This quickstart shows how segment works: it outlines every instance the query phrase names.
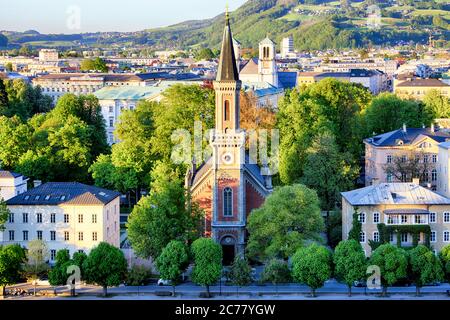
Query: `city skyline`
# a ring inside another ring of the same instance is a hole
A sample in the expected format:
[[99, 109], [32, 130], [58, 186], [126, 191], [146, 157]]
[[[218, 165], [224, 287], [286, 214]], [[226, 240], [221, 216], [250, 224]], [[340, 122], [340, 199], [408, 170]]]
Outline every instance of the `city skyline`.
[[[0, 30], [23, 32], [27, 30], [35, 30], [41, 33], [69, 34], [78, 33], [105, 32], [110, 31], [130, 32], [167, 26], [189, 20], [200, 20], [214, 17], [224, 12], [227, 4], [231, 11], [236, 9], [247, 0], [217, 0], [213, 2], [205, 0], [193, 0], [189, 1], [175, 0], [164, 1], [158, 0], [147, 1], [141, 0], [132, 0], [127, 2], [127, 10], [123, 11], [123, 4], [115, 0], [107, 1], [97, 1], [79, 0], [75, 1], [67, 0], [60, 1], [56, 4], [48, 0], [30, 3], [25, 0], [18, 0], [7, 5], [7, 10], [0, 10]], [[26, 4], [28, 10], [22, 10]]]

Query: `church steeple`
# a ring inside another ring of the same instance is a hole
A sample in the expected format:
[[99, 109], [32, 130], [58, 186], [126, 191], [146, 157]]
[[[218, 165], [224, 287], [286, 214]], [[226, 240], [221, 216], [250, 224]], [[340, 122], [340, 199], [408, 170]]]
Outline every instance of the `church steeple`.
[[231, 31], [229, 14], [227, 9], [225, 17], [226, 24], [225, 25], [222, 44], [220, 60], [218, 68], [217, 76], [216, 81], [239, 81], [239, 75], [236, 62], [233, 42], [232, 31]]

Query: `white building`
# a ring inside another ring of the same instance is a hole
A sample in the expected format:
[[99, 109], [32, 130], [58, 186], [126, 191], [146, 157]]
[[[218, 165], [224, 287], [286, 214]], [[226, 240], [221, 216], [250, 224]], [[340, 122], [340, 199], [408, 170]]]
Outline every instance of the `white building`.
[[44, 62], [57, 62], [59, 59], [59, 55], [57, 50], [53, 49], [41, 49], [39, 52], [39, 61]]
[[281, 57], [284, 58], [295, 58], [296, 56], [294, 50], [294, 40], [292, 35], [288, 37], [282, 39], [281, 46]]
[[82, 251], [87, 253], [101, 242], [106, 242], [117, 247], [120, 245], [120, 193], [75, 182], [65, 182], [59, 183], [55, 182], [44, 184], [12, 198], [7, 201], [8, 208], [11, 212], [9, 219], [5, 226], [5, 235], [2, 244], [18, 244], [26, 248], [30, 240], [41, 239], [46, 242], [50, 251], [50, 262], [54, 261], [57, 250], [68, 249], [71, 254]]

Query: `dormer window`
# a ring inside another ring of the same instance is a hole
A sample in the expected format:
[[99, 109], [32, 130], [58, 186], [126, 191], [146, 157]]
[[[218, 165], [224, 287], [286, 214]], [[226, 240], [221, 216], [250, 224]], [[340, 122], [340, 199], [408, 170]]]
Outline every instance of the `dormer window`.
[[35, 200], [39, 200], [40, 198], [40, 196], [38, 194], [36, 197], [35, 195]]
[[60, 197], [60, 200], [63, 201], [66, 199], [66, 196], [64, 195]]
[[27, 194], [24, 198], [24, 200], [29, 200], [30, 196], [28, 195]]
[[45, 197], [45, 201], [46, 199], [47, 201], [50, 199], [50, 195], [48, 195]]
[[402, 145], [405, 143], [401, 140], [398, 140], [397, 143], [397, 145]]

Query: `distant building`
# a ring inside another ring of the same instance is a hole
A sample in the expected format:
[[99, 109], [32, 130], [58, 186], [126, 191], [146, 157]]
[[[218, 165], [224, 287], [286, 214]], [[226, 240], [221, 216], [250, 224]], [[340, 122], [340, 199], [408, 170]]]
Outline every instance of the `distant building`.
[[0, 196], [3, 200], [7, 200], [15, 196], [23, 193], [27, 191], [27, 183], [29, 179], [21, 174], [14, 172], [10, 171], [0, 170]]
[[436, 90], [440, 92], [443, 96], [450, 97], [450, 85], [440, 80], [436, 79], [418, 79], [410, 78], [406, 80], [398, 80], [394, 81], [394, 91], [399, 97], [406, 98], [411, 98], [421, 100], [425, 97], [428, 92], [432, 90]]
[[291, 36], [282, 39], [281, 46], [281, 57], [284, 58], [295, 58], [294, 45], [294, 39], [292, 35], [289, 35]]
[[380, 58], [374, 58], [366, 59], [362, 60], [357, 58], [351, 57], [332, 57], [329, 62], [322, 63], [320, 67], [314, 71], [323, 72], [348, 72], [352, 69], [378, 70], [388, 75], [388, 77], [392, 77], [396, 72], [398, 68], [398, 62], [394, 60], [387, 60]]
[[39, 52], [39, 61], [44, 62], [57, 62], [59, 59], [59, 55], [57, 50], [53, 49], [41, 49]]
[[57, 250], [68, 249], [71, 255], [75, 252], [82, 251], [87, 253], [101, 242], [106, 242], [119, 248], [120, 230], [120, 194], [117, 192], [73, 182], [66, 182], [58, 183], [54, 182], [44, 184], [12, 198], [7, 201], [8, 208], [11, 212], [7, 223], [3, 241], [4, 245], [16, 243], [26, 248], [29, 242], [36, 239], [44, 240], [47, 244], [50, 251], [50, 262], [54, 262]]
[[[394, 163], [395, 159], [405, 157], [405, 162], [409, 159], [414, 159], [418, 156], [418, 161], [423, 164], [422, 168], [426, 169], [420, 181], [424, 185], [429, 186], [434, 189], [440, 176], [437, 170], [438, 156], [438, 145], [450, 139], [450, 131], [441, 129], [432, 126], [431, 128], [403, 128], [375, 136], [364, 140], [365, 148], [365, 185], [368, 186], [375, 183], [396, 182], [402, 182], [399, 178], [386, 173], [385, 166]], [[413, 177], [404, 177], [404, 180], [412, 181]]]
[[414, 247], [414, 237], [416, 237], [418, 244], [427, 244], [427, 236], [432, 249], [437, 253], [446, 245], [450, 244], [450, 199], [443, 196], [419, 185], [417, 181], [405, 183], [382, 183], [347, 192], [342, 192], [342, 238], [346, 241], [352, 227], [353, 215], [357, 208], [359, 214], [358, 218], [362, 225], [362, 229], [359, 240], [367, 256], [371, 254], [370, 240], [377, 242], [382, 241], [378, 225], [382, 223], [389, 227], [395, 227], [399, 228], [417, 225], [429, 226], [431, 230], [430, 234], [421, 233], [414, 235], [409, 231], [403, 231], [390, 233], [388, 241], [394, 245], [399, 245], [403, 247]]
[[160, 101], [162, 97], [161, 94], [172, 85], [177, 84], [191, 84], [194, 82], [186, 82], [164, 81], [156, 85], [143, 87], [135, 86], [104, 87], [93, 94], [99, 99], [99, 103], [101, 107], [102, 114], [105, 120], [108, 143], [111, 144], [118, 142], [114, 135], [116, 125], [123, 110], [134, 110], [139, 101], [143, 100], [152, 101]]
[[334, 78], [343, 81], [354, 83], [358, 83], [362, 85], [371, 91], [375, 95], [380, 93], [389, 89], [388, 79], [384, 73], [378, 70], [352, 69], [347, 72], [302, 72], [298, 74], [298, 85], [309, 85], [320, 81], [326, 78]]

